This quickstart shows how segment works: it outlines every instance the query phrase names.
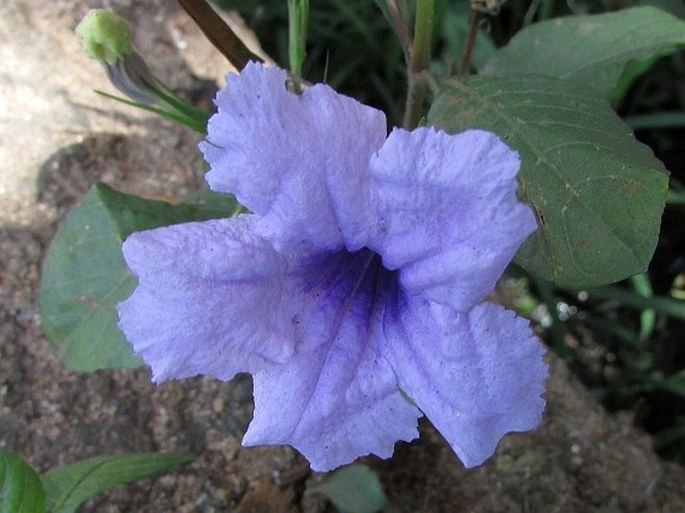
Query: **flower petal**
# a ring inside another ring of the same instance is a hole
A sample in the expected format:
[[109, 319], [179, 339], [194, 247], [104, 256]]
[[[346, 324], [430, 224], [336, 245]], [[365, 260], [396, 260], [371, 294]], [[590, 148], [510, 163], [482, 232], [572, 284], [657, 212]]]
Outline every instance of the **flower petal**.
[[373, 343], [375, 331], [379, 328], [378, 292], [397, 278], [378, 280], [379, 259], [368, 251], [328, 261], [326, 269], [317, 269], [318, 276], [329, 276], [309, 292], [316, 299], [299, 320], [302, 331], [302, 338], [294, 356], [284, 365], [271, 365], [254, 375], [255, 414], [243, 441], [243, 445], [274, 444], [291, 444], [306, 456], [314, 470], [324, 471], [352, 461], [358, 457], [372, 453], [382, 457], [391, 457], [396, 440], [410, 441], [418, 436], [417, 423], [420, 412], [400, 394], [392, 369]]
[[124, 243], [123, 252], [126, 262], [138, 279], [138, 285], [134, 293], [119, 306], [120, 327], [134, 348], [152, 368], [154, 381], [208, 374], [221, 379], [230, 379], [237, 372], [257, 371], [268, 362], [283, 361], [293, 352], [292, 319], [298, 307], [297, 298], [291, 295], [293, 277], [286, 274], [286, 262], [268, 243], [254, 235], [256, 219], [250, 215], [243, 215], [236, 218], [175, 225], [132, 234]]
[[545, 403], [541, 396], [547, 369], [542, 360], [544, 349], [540, 342], [533, 336], [526, 320], [516, 317], [514, 313], [494, 304], [482, 303], [467, 313], [458, 313], [448, 307], [420, 299], [405, 296], [393, 311], [386, 312], [385, 349], [398, 378], [399, 385], [418, 406], [449, 443], [466, 467], [478, 465], [491, 456], [503, 435], [509, 432], [530, 430], [538, 426]]
[[378, 150], [386, 137], [386, 121], [383, 113], [337, 93], [329, 87], [321, 84], [310, 87], [300, 95], [289, 93], [284, 87], [285, 71], [251, 63], [238, 75], [228, 75], [226, 88], [219, 92], [216, 101], [218, 112], [209, 120], [207, 140], [199, 145], [211, 167], [206, 176], [212, 190], [234, 193], [242, 204], [262, 217], [262, 231], [273, 240], [277, 248], [285, 248], [293, 244], [302, 245], [313, 250], [338, 250], [345, 245], [351, 252], [363, 247], [376, 224], [369, 197], [368, 166], [371, 155]]
[[385, 266], [390, 269], [401, 269], [400, 278], [404, 287], [411, 292], [422, 292], [430, 299], [466, 312], [490, 292], [524, 240], [536, 227], [534, 216], [530, 208], [517, 200], [515, 195], [519, 156], [491, 133], [473, 129], [454, 136], [425, 127], [409, 132], [399, 129], [393, 131], [380, 151], [371, 161], [372, 194], [385, 234], [370, 245], [382, 256]]

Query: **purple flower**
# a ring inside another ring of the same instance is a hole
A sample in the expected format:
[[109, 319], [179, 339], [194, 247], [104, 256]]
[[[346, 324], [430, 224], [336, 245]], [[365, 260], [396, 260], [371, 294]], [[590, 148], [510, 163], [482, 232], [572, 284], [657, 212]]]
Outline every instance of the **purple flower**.
[[506, 309], [484, 301], [521, 244], [536, 226], [531, 210], [515, 198], [519, 156], [491, 133], [473, 129], [454, 136], [426, 127], [408, 131], [395, 128], [386, 139], [385, 115], [323, 85], [312, 86], [299, 96], [286, 92], [284, 71], [250, 63], [241, 74], [228, 76], [228, 86], [217, 95], [218, 113], [211, 118], [201, 150], [212, 167], [206, 177], [213, 191], [232, 192], [252, 213], [233, 218], [178, 225], [132, 234], [123, 245], [124, 257], [140, 283], [131, 297], [119, 306], [120, 326], [137, 351], [152, 368], [154, 382], [203, 374], [227, 380], [240, 371], [253, 374], [255, 411], [243, 445], [290, 444], [303, 453], [315, 470], [328, 470], [369, 453], [389, 458], [397, 441], [417, 438], [417, 419], [425, 413], [467, 467], [477, 465], [490, 456], [505, 432], [530, 430], [538, 424], [543, 409], [544, 351], [525, 321]]

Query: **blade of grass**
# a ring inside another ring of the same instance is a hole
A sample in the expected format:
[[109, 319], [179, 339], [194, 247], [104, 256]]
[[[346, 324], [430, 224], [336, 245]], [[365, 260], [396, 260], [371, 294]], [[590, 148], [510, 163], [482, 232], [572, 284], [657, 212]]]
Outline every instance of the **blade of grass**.
[[[649, 339], [654, 329], [656, 318], [656, 312], [652, 309], [645, 309], [640, 314], [640, 331], [638, 336], [640, 341], [643, 343]], [[641, 273], [631, 277], [631, 283], [636, 293], [643, 297], [648, 298], [653, 297], [653, 292], [649, 278], [646, 273]]]
[[641, 114], [626, 116], [623, 120], [634, 130], [641, 130], [663, 128], [676, 128], [685, 126], [685, 111], [678, 111], [676, 112], [656, 112], [645, 114]]
[[685, 191], [679, 191], [669, 190], [668, 193], [666, 202], [673, 205], [678, 204], [685, 204]]
[[[643, 297], [631, 290], [616, 286], [607, 286], [586, 290], [589, 299], [595, 299], [611, 301], [616, 301], [625, 306], [640, 310], [652, 309], [658, 312], [680, 319], [685, 320], [685, 301], [677, 300], [662, 296]], [[577, 294], [580, 291], [575, 291], [569, 290], [569, 292]]]

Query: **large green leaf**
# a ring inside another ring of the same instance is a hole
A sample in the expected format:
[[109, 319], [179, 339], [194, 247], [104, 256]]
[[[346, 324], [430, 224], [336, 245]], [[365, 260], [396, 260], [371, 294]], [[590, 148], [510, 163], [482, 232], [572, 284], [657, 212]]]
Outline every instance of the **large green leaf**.
[[685, 44], [685, 22], [659, 9], [652, 7], [640, 7], [610, 13], [559, 18], [531, 25], [514, 36], [508, 45], [497, 52], [482, 68], [481, 74], [499, 74], [510, 73], [541, 74], [563, 79], [572, 79], [590, 85], [607, 98], [620, 80], [622, 89], [655, 59]]
[[386, 500], [381, 484], [375, 472], [364, 465], [358, 463], [342, 467], [326, 477], [323, 481], [307, 488], [307, 493], [319, 493], [325, 495], [336, 507], [342, 513], [375, 513], [384, 507]]
[[0, 450], [0, 513], [44, 513], [46, 509], [45, 493], [40, 478], [32, 468], [22, 460], [13, 454]]
[[131, 232], [182, 222], [220, 217], [229, 217], [239, 213], [241, 208], [231, 196], [209, 192], [195, 197], [189, 202], [176, 205], [120, 193], [103, 184], [97, 184], [87, 194], [80, 205], [70, 211], [54, 239], [44, 265], [39, 302], [43, 328], [53, 347], [66, 366], [75, 371], [92, 371], [103, 368], [133, 368], [142, 363], [117, 327], [116, 304], [126, 298], [135, 289], [135, 279], [128, 271], [121, 253], [121, 243]]
[[635, 140], [630, 130], [612, 110], [607, 102], [582, 84], [540, 76], [505, 75], [472, 77], [463, 81], [451, 80], [443, 82], [428, 116], [429, 123], [453, 133], [468, 128], [491, 129], [521, 154], [522, 166], [519, 175], [519, 191], [523, 199], [534, 207], [538, 221], [538, 229], [521, 248], [516, 261], [531, 273], [570, 287], [589, 287], [613, 282], [644, 270], [651, 259], [656, 243], [667, 191], [668, 177], [661, 163], [653, 155], [650, 149]]
[[42, 475], [49, 511], [56, 513], [73, 513], [80, 504], [98, 494], [119, 485], [156, 474], [191, 461], [193, 457], [189, 455], [177, 453], [135, 453], [129, 454], [99, 456], [82, 460], [71, 464], [55, 468]]

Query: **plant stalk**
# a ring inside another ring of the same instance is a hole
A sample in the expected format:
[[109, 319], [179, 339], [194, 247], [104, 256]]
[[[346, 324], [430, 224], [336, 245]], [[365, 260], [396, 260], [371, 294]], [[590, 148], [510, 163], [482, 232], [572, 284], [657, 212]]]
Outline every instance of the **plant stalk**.
[[251, 52], [232, 30], [205, 0], [178, 0], [178, 2], [196, 23], [208, 39], [227, 59], [236, 69], [242, 70], [249, 61], [263, 62], [263, 59]]
[[434, 16], [434, 0], [418, 0], [417, 5], [414, 35], [411, 51], [411, 59], [408, 69], [408, 88], [403, 125], [406, 129], [411, 129], [417, 126], [422, 116], [422, 109], [428, 87], [425, 80], [421, 75], [427, 70], [430, 63]]

